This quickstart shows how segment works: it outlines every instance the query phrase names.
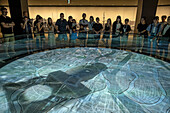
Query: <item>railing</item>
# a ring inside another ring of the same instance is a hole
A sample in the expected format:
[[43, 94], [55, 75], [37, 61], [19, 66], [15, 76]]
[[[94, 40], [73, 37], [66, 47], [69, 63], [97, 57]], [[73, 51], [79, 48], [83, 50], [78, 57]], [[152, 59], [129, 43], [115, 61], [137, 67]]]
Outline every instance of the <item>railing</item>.
[[74, 47], [98, 47], [116, 49], [125, 50], [139, 53], [147, 55], [158, 58], [164, 60], [164, 59], [169, 62], [170, 57], [168, 48], [169, 42], [169, 37], [146, 37], [135, 34], [129, 34], [129, 36], [125, 35], [121, 35], [101, 34], [102, 35], [92, 34], [80, 33], [77, 39], [74, 40], [70, 39], [70, 35], [68, 33], [67, 35], [68, 39], [67, 37], [64, 41], [64, 38], [62, 38], [67, 36], [61, 36], [61, 34], [45, 33], [45, 37], [40, 34], [36, 34], [36, 37], [30, 38], [26, 38], [27, 36], [30, 37], [34, 36], [33, 34], [25, 35], [21, 35], [15, 36], [15, 40], [11, 40], [11, 37], [1, 38], [0, 39], [0, 67], [1, 67], [9, 62], [21, 57], [38, 52], [52, 49]]

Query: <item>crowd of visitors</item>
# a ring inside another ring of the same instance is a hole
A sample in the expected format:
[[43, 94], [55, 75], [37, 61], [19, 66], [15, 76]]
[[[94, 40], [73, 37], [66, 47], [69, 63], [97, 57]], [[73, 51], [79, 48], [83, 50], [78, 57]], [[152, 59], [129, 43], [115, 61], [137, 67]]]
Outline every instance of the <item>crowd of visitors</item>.
[[[100, 19], [98, 16], [95, 20], [93, 16], [90, 16], [89, 21], [86, 19], [86, 15], [84, 12], [82, 15], [82, 19], [77, 23], [75, 19], [71, 16], [68, 17], [68, 22], [64, 17], [64, 13], [60, 13], [60, 18], [55, 22], [49, 17], [47, 22], [39, 15], [36, 16], [36, 20], [34, 21], [28, 17], [28, 13], [24, 12], [23, 20], [21, 23], [21, 28], [23, 32], [23, 38], [27, 39], [27, 46], [28, 50], [31, 48], [30, 43], [35, 37], [36, 41], [36, 46], [42, 49], [45, 45], [45, 33], [49, 34], [48, 35], [48, 42], [51, 47], [56, 46], [56, 39], [60, 41], [70, 42], [74, 46], [79, 39], [80, 46], [85, 46], [86, 40], [88, 44], [95, 44], [96, 47], [98, 47], [100, 39], [108, 48], [109, 46], [108, 42], [111, 38], [111, 47], [115, 48], [119, 47], [124, 50], [127, 50], [128, 36], [132, 30], [129, 24], [130, 19], [126, 18], [123, 23], [121, 16], [117, 16], [116, 20], [112, 23], [110, 18], [108, 18], [106, 23], [102, 24], [100, 23]], [[154, 56], [159, 49], [159, 54], [162, 55], [165, 49], [165, 58], [168, 54], [168, 47], [170, 40], [170, 15], [167, 20], [167, 16], [162, 16], [162, 20], [163, 21], [159, 22], [159, 17], [157, 16], [153, 18], [153, 23], [147, 23], [146, 18], [142, 17], [140, 22], [137, 27], [138, 31], [136, 41], [136, 52], [142, 52], [142, 50], [147, 49], [148, 53]], [[15, 53], [14, 44], [15, 40], [14, 35], [15, 24], [11, 18], [7, 16], [8, 12], [6, 8], [1, 8], [2, 14], [0, 17], [0, 24], [2, 33], [5, 40], [5, 51], [8, 53], [9, 44], [13, 53]], [[55, 34], [59, 34], [57, 38]], [[152, 44], [152, 50], [150, 49]]]

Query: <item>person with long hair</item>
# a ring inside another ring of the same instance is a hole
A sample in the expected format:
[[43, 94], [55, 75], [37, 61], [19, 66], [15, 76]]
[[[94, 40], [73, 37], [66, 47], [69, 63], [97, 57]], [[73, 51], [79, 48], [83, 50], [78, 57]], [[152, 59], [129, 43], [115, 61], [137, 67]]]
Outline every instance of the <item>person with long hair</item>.
[[53, 19], [49, 17], [48, 20], [47, 29], [48, 27], [48, 41], [50, 48], [54, 48], [52, 47], [56, 46], [55, 36], [54, 32], [55, 28], [55, 26], [52, 20]]
[[123, 29], [123, 25], [121, 20], [121, 16], [117, 16], [117, 18], [115, 22], [113, 23], [112, 32], [112, 42], [111, 47], [118, 48], [120, 47], [120, 37], [122, 33]]
[[[109, 19], [111, 18], [107, 19], [107, 23], [104, 25], [103, 38], [102, 40], [104, 44], [105, 44], [107, 48], [109, 47], [108, 42], [109, 38], [110, 40], [111, 28], [111, 19]], [[106, 40], [107, 41], [104, 40], [105, 38]]]
[[38, 32], [38, 26], [39, 18], [42, 16], [38, 15], [37, 15], [33, 25], [34, 38], [36, 38], [36, 36]]
[[147, 45], [147, 34], [148, 34], [146, 30], [148, 26], [146, 22], [146, 18], [145, 17], [141, 17], [140, 23], [139, 23], [137, 27], [138, 31], [138, 33], [136, 43], [136, 50], [134, 51], [142, 53], [140, 52], [145, 51], [146, 51]]

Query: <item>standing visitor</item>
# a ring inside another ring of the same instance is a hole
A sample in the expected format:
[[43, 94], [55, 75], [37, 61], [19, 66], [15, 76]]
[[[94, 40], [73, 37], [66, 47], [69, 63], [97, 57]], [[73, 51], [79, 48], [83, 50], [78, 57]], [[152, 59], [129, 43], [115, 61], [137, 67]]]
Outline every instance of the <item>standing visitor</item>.
[[148, 25], [146, 23], [146, 18], [144, 17], [142, 17], [140, 21], [140, 22], [137, 27], [138, 31], [138, 34], [136, 42], [136, 50], [134, 51], [142, 53], [140, 52], [144, 51], [143, 52], [147, 50], [146, 47], [147, 49], [147, 33], [148, 35], [146, 28], [147, 30]]
[[[107, 22], [104, 27], [103, 38], [102, 42], [103, 41], [105, 44], [107, 49], [109, 47], [108, 42], [109, 38], [110, 40], [111, 27], [111, 21], [110, 17], [107, 21]], [[103, 40], [106, 39], [106, 41]]]
[[112, 32], [112, 42], [111, 47], [118, 48], [119, 48], [120, 44], [120, 37], [123, 31], [123, 25], [121, 20], [121, 16], [117, 16], [117, 18], [115, 22], [113, 23]]
[[4, 41], [5, 39], [5, 45], [4, 43], [5, 50], [7, 57], [11, 57], [10, 56], [8, 52], [9, 51], [8, 48], [10, 47], [12, 51], [13, 54], [15, 54], [14, 46], [15, 42], [14, 32], [14, 28], [15, 24], [10, 17], [7, 16], [8, 11], [7, 10], [6, 8], [1, 8], [2, 15], [0, 17], [0, 21], [1, 31], [3, 35]]
[[[148, 36], [148, 52], [151, 56], [155, 56], [156, 54], [157, 40], [160, 30], [161, 25], [160, 27], [161, 24], [159, 22], [159, 17], [155, 16], [157, 17], [154, 17], [152, 25], [151, 23], [147, 28]], [[151, 50], [151, 43], [152, 45], [152, 53]]]
[[28, 17], [26, 15], [23, 19], [23, 23], [22, 21], [21, 26], [23, 33], [24, 38], [27, 40], [26, 43], [26, 44], [28, 55], [31, 51], [32, 53], [32, 43], [33, 39], [32, 34], [32, 28], [31, 30], [32, 26], [32, 23]]
[[52, 20], [52, 18], [48, 18], [48, 25], [47, 23], [48, 31], [48, 42], [51, 49], [55, 46], [56, 46], [55, 36], [54, 32], [55, 28], [55, 26]]
[[89, 19], [90, 21], [88, 23], [88, 29], [89, 27], [88, 32], [88, 39], [87, 44], [94, 44], [95, 42], [93, 28], [94, 23], [95, 25], [94, 17], [92, 16], [91, 15]]
[[94, 35], [96, 47], [98, 47], [101, 34], [101, 33], [103, 29], [103, 27], [101, 23], [99, 23], [100, 20], [98, 16], [96, 19], [96, 23], [93, 25]]
[[81, 38], [83, 39], [80, 39], [84, 41], [84, 45], [85, 45], [87, 36], [88, 26], [88, 20], [86, 20], [86, 13], [83, 13], [82, 16], [83, 20], [82, 18], [79, 22], [79, 25], [83, 26], [84, 32], [81, 32], [82, 37], [81, 35]]
[[61, 43], [61, 42], [64, 38], [64, 45], [65, 45], [68, 39], [66, 32], [68, 28], [69, 30], [68, 22], [67, 22], [65, 18], [64, 20], [64, 13], [60, 13], [60, 19], [57, 20], [55, 26], [56, 24], [56, 28], [58, 35], [58, 37], [60, 41], [60, 45]]
[[[158, 47], [160, 50], [160, 57], [165, 58], [166, 61], [168, 61], [168, 57], [167, 59], [168, 55], [168, 50], [170, 39], [170, 15], [167, 20], [167, 23], [164, 25], [162, 30], [160, 34], [160, 43]], [[165, 54], [164, 55], [165, 56], [162, 56], [163, 54], [163, 50]]]
[[131, 28], [129, 24], [129, 19], [125, 19], [125, 24], [123, 26], [123, 35], [121, 39], [121, 49], [126, 50], [127, 49], [128, 39], [129, 33], [131, 30]]
[[[47, 23], [43, 23], [43, 18], [41, 17], [39, 17], [39, 22], [37, 23], [38, 29], [38, 33], [36, 38], [38, 38], [36, 39], [40, 41], [40, 46], [37, 47], [40, 47], [42, 49], [46, 48], [45, 47], [45, 29], [46, 25], [45, 24]], [[38, 43], [38, 42], [37, 41], [37, 43]]]

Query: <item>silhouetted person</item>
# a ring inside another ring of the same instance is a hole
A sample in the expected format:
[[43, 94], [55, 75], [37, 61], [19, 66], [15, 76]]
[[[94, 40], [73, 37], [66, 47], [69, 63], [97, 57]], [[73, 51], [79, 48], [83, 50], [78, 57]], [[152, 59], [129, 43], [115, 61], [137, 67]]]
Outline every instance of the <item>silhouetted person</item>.
[[74, 17], [70, 16], [68, 18], [68, 24], [69, 28], [67, 29], [69, 36], [69, 44], [71, 42], [71, 38], [72, 30], [72, 22], [73, 18]]
[[72, 32], [72, 22], [73, 18], [74, 17], [70, 16], [68, 18], [68, 27], [69, 25], [68, 33], [71, 34]]

